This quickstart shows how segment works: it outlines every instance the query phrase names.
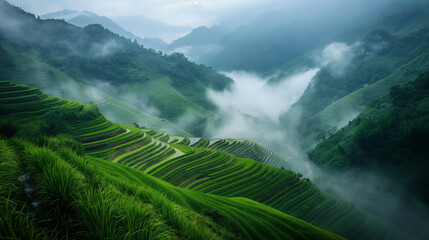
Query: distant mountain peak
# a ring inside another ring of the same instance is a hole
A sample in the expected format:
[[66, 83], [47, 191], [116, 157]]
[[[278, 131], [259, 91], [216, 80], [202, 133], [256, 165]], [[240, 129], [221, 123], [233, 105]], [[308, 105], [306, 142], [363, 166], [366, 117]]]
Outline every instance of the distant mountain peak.
[[61, 19], [68, 20], [80, 15], [82, 15], [82, 12], [75, 10], [64, 9], [64, 10], [59, 11], [42, 15], [40, 17], [43, 19]]
[[86, 11], [83, 11], [80, 13], [86, 16], [98, 16], [98, 15], [92, 12], [88, 11], [84, 10]]
[[66, 10], [63, 10], [47, 14], [41, 16], [42, 19], [63, 19], [68, 22], [74, 25], [85, 28], [91, 25], [98, 25], [108, 29], [113, 32], [118, 34], [124, 37], [129, 38], [132, 40], [137, 40], [141, 44], [148, 48], [151, 48], [159, 50], [164, 50], [167, 44], [158, 38], [144, 38], [144, 39], [134, 35], [134, 34], [123, 28], [115, 22], [108, 18], [89, 11], [81, 11], [64, 9]]

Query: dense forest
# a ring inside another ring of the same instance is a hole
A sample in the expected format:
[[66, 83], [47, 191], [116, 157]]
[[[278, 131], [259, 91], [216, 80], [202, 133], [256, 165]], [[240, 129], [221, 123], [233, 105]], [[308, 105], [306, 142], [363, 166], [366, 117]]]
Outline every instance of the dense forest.
[[371, 102], [368, 108], [345, 127], [317, 145], [317, 147], [309, 152], [309, 158], [323, 168], [339, 171], [355, 168], [363, 170], [368, 169], [375, 169], [393, 177], [398, 183], [403, 185], [413, 193], [417, 195], [427, 204], [429, 203], [429, 196], [425, 188], [429, 182], [426, 172], [429, 166], [429, 144], [427, 140], [429, 136], [429, 72], [426, 72], [413, 81], [403, 86], [393, 86], [388, 95]]
[[[321, 68], [299, 100], [295, 103], [291, 110], [282, 117], [286, 128], [294, 124], [302, 137], [301, 142], [305, 149], [311, 148], [314, 141], [318, 141], [322, 138], [327, 136], [337, 128], [342, 116], [346, 119], [350, 112], [361, 112], [371, 100], [388, 93], [389, 86], [406, 83], [428, 69], [428, 62], [429, 56], [427, 51], [429, 40], [429, 27], [420, 30], [404, 35], [392, 35], [384, 30], [375, 30], [368, 33], [358, 41], [353, 44], [347, 52], [348, 56], [344, 63], [333, 62]], [[331, 112], [325, 113], [331, 105], [334, 106], [339, 100], [343, 101]], [[298, 110], [300, 115], [298, 123], [290, 123], [291, 119], [294, 119]], [[364, 92], [356, 97], [351, 95], [358, 91]], [[383, 82], [380, 87], [376, 84]]]

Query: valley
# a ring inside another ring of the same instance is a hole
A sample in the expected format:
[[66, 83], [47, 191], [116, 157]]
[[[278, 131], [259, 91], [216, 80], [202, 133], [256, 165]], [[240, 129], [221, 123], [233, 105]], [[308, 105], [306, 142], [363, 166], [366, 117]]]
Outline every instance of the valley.
[[208, 3], [204, 1], [182, 3], [114, 3], [82, 5], [78, 2], [68, 4], [46, 0], [46, 5], [37, 6], [27, 1], [0, 0], [0, 239], [413, 239], [428, 239], [429, 233], [425, 227], [429, 222], [429, 200], [427, 190], [428, 138], [429, 4], [421, 0], [351, 1], [349, 5], [339, 0], [302, 2], [273, 0], [269, 3]]

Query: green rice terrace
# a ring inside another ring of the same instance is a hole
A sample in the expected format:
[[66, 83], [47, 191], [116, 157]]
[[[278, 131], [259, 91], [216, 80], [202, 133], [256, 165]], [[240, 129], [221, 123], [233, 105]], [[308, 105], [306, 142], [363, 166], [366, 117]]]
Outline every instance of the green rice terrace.
[[40, 90], [7, 82], [0, 82], [0, 124], [3, 137], [0, 141], [0, 238], [5, 239], [267, 239], [343, 239], [337, 235], [352, 239], [399, 239], [399, 234], [371, 215], [357, 208], [353, 204], [320, 190], [307, 179], [289, 170], [287, 164], [278, 156], [268, 149], [246, 140], [221, 139], [213, 140], [173, 136], [163, 131], [127, 126], [113, 123], [100, 114], [95, 105], [86, 105], [45, 95]]

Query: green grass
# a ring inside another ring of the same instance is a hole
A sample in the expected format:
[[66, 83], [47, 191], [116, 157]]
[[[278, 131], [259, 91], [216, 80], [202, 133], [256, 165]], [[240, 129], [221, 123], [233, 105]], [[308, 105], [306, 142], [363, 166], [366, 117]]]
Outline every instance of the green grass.
[[[348, 235], [358, 227], [359, 232], [364, 232], [371, 226], [375, 224], [381, 228], [385, 228], [373, 218], [362, 225], [355, 222], [353, 227], [347, 233], [337, 226], [349, 216], [357, 216], [357, 218], [366, 219], [368, 214], [356, 214], [362, 211], [342, 200], [337, 200], [331, 208], [325, 208], [324, 198], [329, 197], [328, 193], [323, 193], [312, 185], [306, 180], [301, 179], [291, 172], [278, 169], [249, 159], [239, 158], [217, 150], [210, 150], [202, 148], [191, 148], [172, 143], [171, 148], [181, 148], [185, 154], [177, 157], [160, 159], [151, 167], [147, 155], [155, 151], [159, 153], [165, 150], [165, 145], [157, 145], [154, 140], [150, 146], [134, 149], [135, 153], [127, 153], [118, 163], [139, 169], [144, 166], [143, 171], [173, 184], [207, 193], [231, 197], [244, 197], [256, 200], [282, 211], [324, 227], [332, 229], [345, 236], [356, 237], [356, 235]], [[259, 156], [260, 161], [268, 161], [273, 156], [272, 152], [261, 146], [260, 147], [249, 141], [227, 139], [218, 141], [208, 147], [215, 149], [224, 149], [233, 153], [238, 153], [249, 156]], [[163, 132], [145, 129], [149, 137], [155, 139], [175, 139], [169, 137]], [[318, 209], [307, 219], [306, 215], [314, 206]], [[328, 222], [324, 216], [330, 216]], [[273, 159], [278, 159], [274, 155]], [[346, 208], [348, 211], [344, 215]], [[255, 150], [251, 151], [253, 146]]]
[[[47, 147], [39, 147], [29, 142], [15, 138], [7, 141], [0, 139], [0, 162], [1, 196], [7, 193], [6, 188], [18, 189], [10, 194], [8, 199], [0, 198], [0, 207], [5, 207], [10, 211], [2, 211], [0, 234], [1, 239], [18, 238], [32, 239], [49, 238], [67, 239], [71, 238], [88, 239], [234, 239], [238, 238], [252, 239], [342, 239], [341, 237], [292, 217], [259, 203], [241, 198], [227, 198], [175, 187], [163, 181], [128, 167], [96, 158], [81, 156], [69, 148], [64, 146], [55, 151]], [[23, 186], [18, 183], [16, 176], [21, 176], [24, 172], [29, 176], [26, 182], [32, 190], [28, 197], [39, 203], [36, 207], [28, 206], [29, 202], [19, 202], [12, 198], [18, 196], [17, 192], [23, 192]], [[17, 203], [24, 204], [23, 209], [12, 205]], [[16, 183], [13, 187], [7, 184]]]
[[174, 118], [178, 116], [182, 115], [182, 113], [187, 113], [197, 117], [211, 117], [215, 115], [211, 112], [206, 110], [195, 103], [190, 101], [174, 88], [171, 86], [172, 82], [167, 76], [162, 78], [156, 79], [140, 84], [135, 85], [133, 90], [140, 93], [144, 93], [150, 100], [154, 102], [156, 109], [157, 107], [166, 119]]

